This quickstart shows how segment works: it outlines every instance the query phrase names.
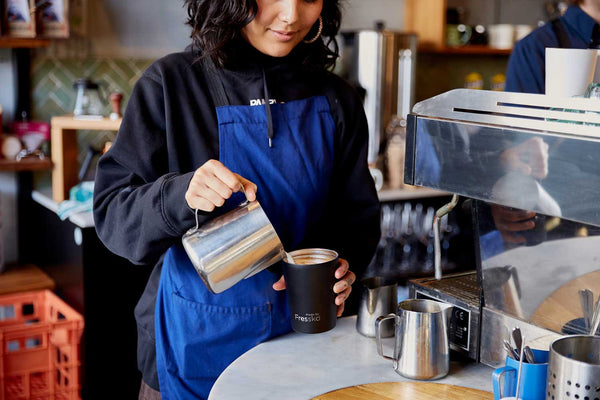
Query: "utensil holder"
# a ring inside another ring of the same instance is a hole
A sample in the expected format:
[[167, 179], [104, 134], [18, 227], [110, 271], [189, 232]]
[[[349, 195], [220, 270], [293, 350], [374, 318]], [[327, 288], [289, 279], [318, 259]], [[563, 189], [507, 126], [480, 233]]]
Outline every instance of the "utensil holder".
[[565, 398], [574, 399], [584, 399], [595, 400], [600, 399], [600, 337], [581, 335], [575, 336], [565, 336], [554, 341], [550, 347], [547, 392], [547, 400], [556, 400]]

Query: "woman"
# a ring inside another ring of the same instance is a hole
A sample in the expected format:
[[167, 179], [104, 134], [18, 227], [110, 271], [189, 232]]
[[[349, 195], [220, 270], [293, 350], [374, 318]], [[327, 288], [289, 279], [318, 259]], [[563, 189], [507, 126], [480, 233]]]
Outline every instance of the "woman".
[[181, 236], [195, 223], [193, 210], [197, 208], [205, 221], [241, 203], [241, 184], [249, 200], [258, 199], [288, 251], [310, 247], [332, 248], [341, 255], [334, 290], [340, 316], [356, 278], [349, 265], [359, 274], [372, 258], [379, 235], [378, 199], [366, 162], [368, 136], [365, 115], [358, 97], [345, 82], [327, 71], [337, 58], [336, 34], [340, 23], [339, 0], [186, 0], [194, 45], [185, 52], [167, 56], [153, 64], [138, 81], [131, 95], [116, 142], [99, 162], [94, 199], [96, 228], [102, 241], [114, 252], [140, 264], [157, 263], [135, 312], [138, 325], [138, 363], [143, 375], [141, 398], [206, 398], [217, 376], [239, 355], [261, 342], [290, 331], [290, 321], [280, 269], [266, 270], [217, 295], [208, 292], [181, 246]]

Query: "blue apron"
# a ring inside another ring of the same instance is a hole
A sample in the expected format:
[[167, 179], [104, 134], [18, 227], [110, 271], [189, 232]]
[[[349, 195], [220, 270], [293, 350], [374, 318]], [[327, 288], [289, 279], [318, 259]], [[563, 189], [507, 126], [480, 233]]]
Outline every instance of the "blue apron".
[[[262, 342], [291, 330], [285, 291], [279, 292], [272, 289], [272, 284], [281, 277], [266, 270], [240, 282], [220, 294], [211, 294], [201, 280], [180, 244], [170, 247], [164, 258], [155, 310], [156, 358], [160, 389], [163, 399], [197, 399], [207, 398], [211, 388], [217, 378], [227, 366], [243, 353]], [[294, 249], [303, 237], [310, 224], [320, 218], [327, 196], [333, 162], [335, 126], [327, 100], [323, 95], [271, 106], [272, 120], [274, 131], [273, 148], [269, 147], [266, 133], [267, 117], [263, 106], [218, 106], [220, 161], [231, 170], [252, 181], [258, 186], [257, 198], [281, 239], [286, 249]], [[241, 202], [240, 197], [233, 197], [227, 202], [231, 208]]]

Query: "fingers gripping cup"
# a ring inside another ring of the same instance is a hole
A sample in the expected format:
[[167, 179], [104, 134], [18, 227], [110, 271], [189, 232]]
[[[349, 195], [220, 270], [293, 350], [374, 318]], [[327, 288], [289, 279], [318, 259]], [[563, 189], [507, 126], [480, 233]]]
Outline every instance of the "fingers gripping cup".
[[283, 269], [288, 295], [288, 302], [294, 331], [302, 333], [321, 333], [334, 328], [336, 324], [337, 310], [335, 303], [336, 295], [333, 290], [335, 282], [335, 271], [338, 265], [338, 255], [335, 251], [324, 249], [313, 248], [293, 251], [288, 258], [284, 258]]

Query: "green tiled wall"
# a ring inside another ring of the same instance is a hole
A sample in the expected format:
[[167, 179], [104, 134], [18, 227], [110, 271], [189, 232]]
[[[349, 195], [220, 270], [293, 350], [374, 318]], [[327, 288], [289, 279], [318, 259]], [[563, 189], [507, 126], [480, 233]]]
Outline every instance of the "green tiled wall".
[[[71, 113], [74, 105], [76, 92], [73, 88], [73, 82], [80, 78], [89, 78], [99, 83], [106, 101], [105, 114], [109, 115], [111, 108], [108, 99], [109, 92], [118, 91], [124, 94], [122, 111], [124, 111], [129, 95], [135, 83], [143, 72], [154, 60], [96, 58], [70, 59], [43, 55], [32, 59], [32, 117], [36, 120], [50, 121], [51, 117]], [[78, 133], [79, 157], [81, 163], [89, 146], [101, 149], [105, 141], [114, 140], [115, 132], [82, 131]]]

